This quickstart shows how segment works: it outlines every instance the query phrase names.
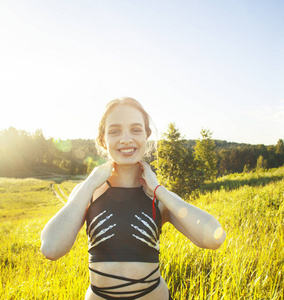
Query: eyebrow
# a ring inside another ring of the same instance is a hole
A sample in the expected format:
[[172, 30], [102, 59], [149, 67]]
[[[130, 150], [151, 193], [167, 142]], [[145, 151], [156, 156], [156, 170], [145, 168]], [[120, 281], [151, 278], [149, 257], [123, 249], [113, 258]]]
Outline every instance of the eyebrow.
[[[112, 124], [108, 126], [108, 128], [115, 127], [121, 127], [121, 125], [119, 124]], [[143, 125], [140, 123], [133, 123], [129, 126], [139, 126], [143, 128]]]

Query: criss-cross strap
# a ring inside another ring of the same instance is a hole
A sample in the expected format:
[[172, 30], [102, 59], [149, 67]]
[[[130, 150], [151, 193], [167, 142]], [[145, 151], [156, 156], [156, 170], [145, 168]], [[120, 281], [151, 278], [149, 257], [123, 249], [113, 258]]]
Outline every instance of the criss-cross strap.
[[156, 268], [146, 276], [140, 279], [134, 279], [121, 276], [105, 273], [102, 272], [91, 268], [90, 266], [89, 269], [93, 272], [102, 276], [109, 277], [107, 278], [112, 278], [121, 280], [130, 281], [135, 283], [139, 282], [143, 282], [156, 272], [158, 271], [159, 267], [158, 265], [157, 268]]
[[[130, 292], [133, 293], [139, 293], [134, 296], [123, 296], [123, 299], [128, 300], [135, 300], [140, 298], [148, 294], [154, 290], [159, 285], [160, 279], [158, 279], [157, 283], [156, 283], [143, 291], [144, 292], [136, 291], [138, 290]], [[97, 295], [104, 299], [109, 300], [114, 300], [121, 299], [121, 297], [118, 297], [107, 295], [105, 291], [105, 293], [97, 291], [93, 285], [91, 285], [91, 290]], [[120, 294], [126, 294], [125, 292], [121, 292]]]
[[[99, 296], [103, 298], [103, 299], [112, 300], [119, 299], [116, 297], [114, 297], [108, 294], [118, 295], [127, 294], [137, 294], [134, 296], [124, 296], [124, 299], [130, 300], [134, 300], [140, 298], [145, 295], [151, 292], [159, 285], [160, 281], [160, 277], [150, 280], [146, 280], [150, 277], [159, 269], [159, 265], [157, 268], [144, 277], [139, 279], [134, 279], [115, 275], [104, 273], [93, 269], [89, 267], [90, 270], [95, 273], [105, 277], [112, 278], [120, 280], [127, 281], [127, 283], [109, 287], [98, 287], [94, 285], [91, 285], [91, 288], [94, 293]], [[117, 289], [133, 285], [137, 283], [153, 283], [151, 282], [155, 282], [154, 284], [146, 288], [137, 290], [129, 291], [114, 291], [112, 290]]]

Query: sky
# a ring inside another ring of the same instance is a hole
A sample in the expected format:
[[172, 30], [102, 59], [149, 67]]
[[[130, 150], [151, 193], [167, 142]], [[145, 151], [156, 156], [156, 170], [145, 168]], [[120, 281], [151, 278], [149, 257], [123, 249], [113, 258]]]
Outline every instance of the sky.
[[213, 1], [198, 0], [82, 0], [78, 1], [66, 0], [0, 0], [0, 131], [12, 127], [32, 133], [41, 128], [46, 138], [65, 139], [95, 139], [97, 131], [97, 126], [106, 104], [112, 99], [124, 96], [132, 97], [140, 101], [153, 120], [159, 133], [158, 138], [167, 130], [169, 123], [173, 122], [186, 139], [198, 139], [202, 128], [210, 130], [214, 139], [241, 143], [275, 145], [279, 139], [284, 139], [284, 1], [280, 0], [219, 0]]

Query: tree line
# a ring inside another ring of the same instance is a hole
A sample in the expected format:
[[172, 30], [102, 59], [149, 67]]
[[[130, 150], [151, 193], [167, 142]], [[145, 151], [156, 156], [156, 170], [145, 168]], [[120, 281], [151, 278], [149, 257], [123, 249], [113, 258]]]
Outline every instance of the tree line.
[[39, 128], [34, 134], [11, 127], [0, 132], [0, 176], [5, 177], [23, 177], [35, 175], [45, 175], [49, 173], [69, 174], [73, 175], [78, 174], [86, 174], [92, 170], [96, 165], [100, 164], [104, 161], [98, 154], [93, 140], [85, 140], [81, 139], [69, 140], [56, 140], [52, 138], [46, 139]]
[[[281, 138], [276, 145], [267, 146], [233, 143], [213, 139], [213, 134], [210, 130], [202, 129], [198, 140], [192, 140], [184, 139], [174, 123], [170, 123], [168, 129], [157, 143], [157, 147], [152, 147], [150, 155], [145, 158], [156, 171], [160, 181], [179, 194], [181, 189], [191, 191], [198, 187], [206, 180], [213, 180], [217, 177], [231, 173], [248, 172], [258, 168], [274, 168], [284, 165], [284, 144]], [[7, 177], [21, 177], [41, 174], [43, 170], [56, 173], [67, 174], [89, 174], [94, 167], [103, 163], [104, 159], [99, 156], [94, 141], [81, 139], [67, 140], [56, 140], [52, 138], [46, 139], [39, 128], [34, 134], [11, 127], [0, 132], [0, 176]]]
[[275, 146], [253, 145], [247, 144], [229, 143], [226, 141], [213, 140], [212, 136], [213, 134], [210, 130], [202, 129], [200, 133], [201, 137], [197, 140], [188, 140], [184, 139], [174, 123], [170, 123], [167, 131], [158, 142], [158, 146], [152, 164], [156, 170], [159, 181], [168, 188], [173, 191], [184, 197], [188, 195], [193, 191], [200, 188], [205, 182], [214, 181], [217, 177], [232, 173], [237, 173], [248, 172], [260, 169], [276, 168], [284, 165], [284, 143], [280, 138]]

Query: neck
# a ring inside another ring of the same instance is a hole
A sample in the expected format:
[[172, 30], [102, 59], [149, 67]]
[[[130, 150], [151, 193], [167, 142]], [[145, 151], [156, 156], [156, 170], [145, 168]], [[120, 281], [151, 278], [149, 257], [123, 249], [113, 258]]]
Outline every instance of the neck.
[[137, 187], [141, 186], [138, 179], [141, 177], [141, 169], [139, 165], [138, 164], [130, 165], [121, 165], [115, 164], [115, 174], [111, 176], [109, 180], [112, 186], [127, 187]]

